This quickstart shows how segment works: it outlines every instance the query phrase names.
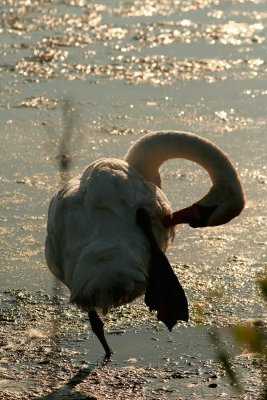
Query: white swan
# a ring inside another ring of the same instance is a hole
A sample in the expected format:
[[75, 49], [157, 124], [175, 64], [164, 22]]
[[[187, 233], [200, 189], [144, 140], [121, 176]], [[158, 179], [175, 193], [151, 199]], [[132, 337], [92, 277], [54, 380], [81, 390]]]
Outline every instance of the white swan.
[[[54, 275], [70, 288], [70, 300], [81, 308], [89, 312], [89, 317], [93, 330], [100, 340], [106, 352], [106, 358], [112, 353], [104, 337], [103, 324], [96, 311], [101, 311], [104, 315], [109, 309], [131, 301], [144, 293], [149, 279], [150, 267], [153, 263], [152, 254], [161, 250], [165, 252], [174, 234], [174, 224], [187, 223], [193, 227], [221, 225], [229, 221], [240, 213], [244, 206], [244, 194], [238, 174], [228, 158], [220, 149], [210, 142], [193, 134], [181, 132], [166, 131], [148, 134], [133, 144], [122, 161], [117, 159], [102, 159], [94, 162], [87, 167], [80, 177], [76, 177], [61, 187], [52, 199], [49, 209], [45, 252], [48, 266]], [[184, 158], [196, 162], [206, 169], [211, 178], [212, 186], [209, 192], [192, 206], [172, 214], [170, 205], [162, 190], [159, 169], [163, 162], [175, 158]], [[141, 208], [146, 211], [136, 216], [137, 210]], [[167, 258], [162, 257], [162, 264], [168, 264]], [[179, 316], [178, 314], [170, 325], [174, 325]], [[182, 298], [182, 307], [186, 308], [186, 304]]]

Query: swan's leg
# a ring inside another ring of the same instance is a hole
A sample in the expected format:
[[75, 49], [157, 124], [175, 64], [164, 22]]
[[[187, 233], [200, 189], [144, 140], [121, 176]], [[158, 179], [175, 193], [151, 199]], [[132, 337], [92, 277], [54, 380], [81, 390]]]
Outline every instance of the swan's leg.
[[109, 346], [106, 340], [104, 332], [104, 324], [100, 317], [98, 315], [96, 311], [89, 311], [88, 314], [92, 330], [95, 334], [101, 343], [105, 351], [105, 359], [109, 359], [113, 353], [112, 349]]

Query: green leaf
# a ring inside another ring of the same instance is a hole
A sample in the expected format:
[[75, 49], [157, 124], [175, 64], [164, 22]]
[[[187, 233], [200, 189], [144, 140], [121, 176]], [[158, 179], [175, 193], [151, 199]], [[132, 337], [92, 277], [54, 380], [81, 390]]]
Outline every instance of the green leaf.
[[229, 354], [225, 348], [223, 343], [220, 337], [219, 336], [218, 331], [214, 329], [212, 329], [209, 333], [210, 339], [216, 348], [217, 357], [220, 362], [225, 370], [226, 373], [232, 385], [238, 393], [242, 393], [242, 388], [238, 378], [234, 369], [231, 362]]
[[234, 337], [240, 344], [244, 344], [248, 346], [251, 352], [252, 351], [253, 352], [262, 354], [264, 349], [263, 340], [262, 336], [256, 327], [250, 326], [240, 326], [240, 325], [232, 328]]
[[266, 301], [267, 301], [267, 277], [266, 277], [263, 279], [259, 280], [259, 285], [263, 295]]

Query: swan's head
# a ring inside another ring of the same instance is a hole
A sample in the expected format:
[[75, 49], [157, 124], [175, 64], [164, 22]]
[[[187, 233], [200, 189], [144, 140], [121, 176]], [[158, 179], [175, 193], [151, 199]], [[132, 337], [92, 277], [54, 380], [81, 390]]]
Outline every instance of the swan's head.
[[194, 228], [201, 227], [222, 225], [230, 221], [240, 214], [245, 204], [245, 196], [241, 184], [233, 186], [229, 184], [222, 183], [214, 185], [208, 193], [202, 199], [190, 206], [181, 210], [175, 212], [170, 215], [166, 215], [163, 220], [163, 225], [167, 227], [179, 224], [186, 223]]

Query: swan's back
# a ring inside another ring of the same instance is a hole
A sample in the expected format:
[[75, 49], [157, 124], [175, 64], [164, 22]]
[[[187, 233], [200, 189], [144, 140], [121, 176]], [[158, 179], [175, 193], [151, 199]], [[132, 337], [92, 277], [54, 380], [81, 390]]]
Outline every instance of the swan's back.
[[147, 209], [152, 219], [153, 229], [160, 245], [165, 250], [173, 231], [162, 227], [161, 222], [164, 215], [170, 213], [170, 206], [163, 192], [156, 186], [146, 181], [138, 172], [123, 161], [114, 159], [104, 159], [92, 163], [84, 172], [80, 178], [76, 178], [67, 183], [56, 193], [51, 202], [48, 217], [48, 230], [46, 242], [46, 255], [48, 266], [57, 277], [68, 286], [71, 292], [71, 301], [85, 309], [91, 309], [98, 308], [105, 312], [111, 307], [131, 301], [144, 292], [147, 281], [150, 257], [147, 241], [136, 223], [136, 210], [141, 206]]

